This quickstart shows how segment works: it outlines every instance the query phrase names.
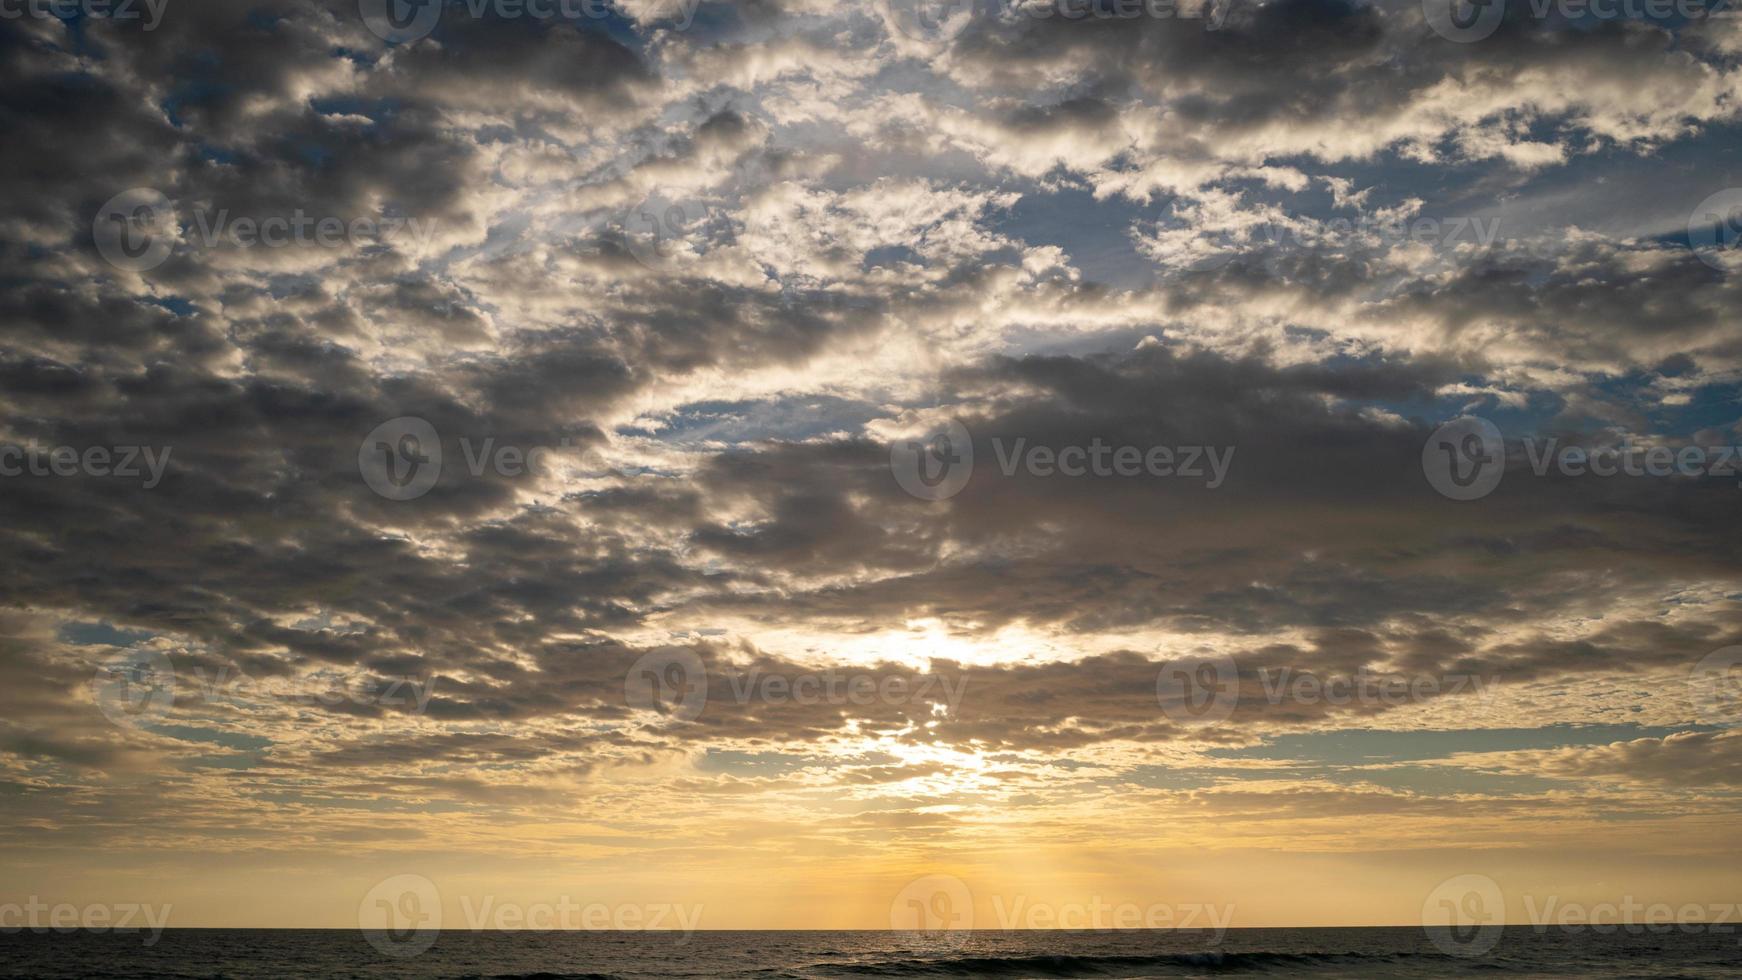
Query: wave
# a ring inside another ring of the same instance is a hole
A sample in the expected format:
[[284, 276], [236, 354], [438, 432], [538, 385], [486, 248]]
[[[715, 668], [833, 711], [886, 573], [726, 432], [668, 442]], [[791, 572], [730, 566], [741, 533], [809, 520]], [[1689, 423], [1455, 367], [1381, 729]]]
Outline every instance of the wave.
[[873, 976], [1005, 976], [1066, 978], [1108, 976], [1108, 971], [1142, 968], [1171, 968], [1193, 972], [1257, 972], [1322, 965], [1392, 962], [1398, 957], [1393, 954], [1244, 952], [1206, 951], [1140, 955], [1038, 955], [1011, 957], [968, 956], [938, 959], [903, 959], [850, 965], [822, 964], [816, 965], [830, 973]]

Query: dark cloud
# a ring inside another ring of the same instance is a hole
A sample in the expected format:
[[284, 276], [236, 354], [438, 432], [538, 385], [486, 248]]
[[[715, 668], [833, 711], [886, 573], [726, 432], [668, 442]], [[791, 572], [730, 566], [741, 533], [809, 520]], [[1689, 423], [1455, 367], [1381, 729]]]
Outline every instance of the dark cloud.
[[[962, 828], [979, 792], [1047, 812], [1071, 793], [1165, 784], [1188, 820], [1434, 816], [1452, 795], [1393, 791], [1362, 761], [1363, 785], [1302, 786], [1314, 774], [1210, 753], [1309, 731], [1649, 721], [1669, 735], [1444, 765], [1677, 794], [1735, 785], [1732, 742], [1669, 691], [1701, 657], [1742, 637], [1733, 476], [1601, 479], [1531, 472], [1525, 441], [1721, 446], [1737, 437], [1734, 251], [1685, 247], [1687, 213], [1646, 213], [1625, 166], [1679, 152], [1705, 164], [1692, 201], [1720, 188], [1736, 101], [1736, 47], [1718, 27], [1528, 22], [1521, 6], [1488, 42], [1458, 46], [1429, 34], [1416, 5], [1307, 0], [1235, 5], [1217, 31], [1194, 19], [980, 21], [923, 60], [862, 13], [711, 5], [693, 26], [642, 3], [586, 23], [448, 13], [430, 37], [386, 45], [348, 3], [176, 1], [161, 26], [0, 20], [0, 118], [13, 147], [0, 167], [0, 447], [150, 447], [162, 476], [0, 475], [0, 764], [10, 846], [86, 846], [152, 825], [172, 844], [261, 848], [380, 842], [379, 813], [543, 815], [580, 805], [613, 849], [648, 845], [611, 821], [630, 811], [673, 823], [768, 793], [825, 806], [804, 842]], [[1437, 425], [1468, 410], [1497, 418], [1508, 437], [1505, 481], [1481, 501], [1448, 500], [1424, 476], [1422, 450]], [[894, 478], [889, 439], [948, 416], [971, 432], [976, 468], [959, 495], [924, 502]], [[359, 463], [377, 426], [410, 416], [435, 429], [442, 475], [413, 500], [372, 489]], [[100, 663], [149, 651], [174, 661], [177, 701], [165, 717], [112, 723], [91, 701]], [[174, 213], [163, 263], [131, 270], [105, 259], [99, 209], [127, 188], [156, 188]], [[1239, 702], [1220, 725], [1194, 728], [1165, 712], [1156, 678], [1171, 659], [1231, 656]], [[1074, 477], [1003, 465], [1016, 451], [1164, 446], [1189, 474]], [[1481, 678], [1495, 701], [1446, 685], [1401, 701], [1336, 701], [1266, 686], [1282, 670], [1309, 677]], [[1332, 219], [1418, 218], [1439, 208], [1506, 219], [1499, 240], [1420, 243], [1329, 227]], [[648, 656], [698, 663], [706, 705], [637, 704], [628, 687]], [[233, 225], [302, 215], [375, 225], [327, 244], [242, 245]], [[1616, 201], [1614, 227], [1524, 223], [1569, 183]], [[855, 677], [877, 684], [876, 697], [797, 693]], [[1495, 791], [1472, 805], [1500, 818], [1527, 807]], [[771, 820], [736, 841], [782, 841]]]

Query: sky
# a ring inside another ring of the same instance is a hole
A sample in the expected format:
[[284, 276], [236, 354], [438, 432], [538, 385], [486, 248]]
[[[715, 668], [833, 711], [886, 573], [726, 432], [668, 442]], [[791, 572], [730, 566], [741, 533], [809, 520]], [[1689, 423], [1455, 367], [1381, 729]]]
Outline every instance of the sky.
[[1495, 894], [1513, 922], [1542, 902], [1736, 902], [1742, 854], [1742, 560], [1735, 520], [1742, 497], [1742, 19], [1684, 2], [1665, 15], [1513, 0], [1474, 9], [1398, 0], [1121, 4], [634, 0], [580, 4], [374, 0], [86, 0], [0, 9], [0, 256], [0, 901], [171, 905], [171, 926], [369, 926], [396, 909], [476, 925], [478, 909], [571, 901], [621, 911], [701, 907], [701, 928], [892, 928], [914, 915], [995, 928], [1013, 908], [1231, 909], [1233, 926], [1416, 924], [1449, 892]]

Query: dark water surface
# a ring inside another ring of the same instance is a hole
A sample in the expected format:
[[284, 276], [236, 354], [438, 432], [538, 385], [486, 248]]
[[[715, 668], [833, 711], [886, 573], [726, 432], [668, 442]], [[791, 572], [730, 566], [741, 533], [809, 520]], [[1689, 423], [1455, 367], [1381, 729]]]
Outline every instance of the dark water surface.
[[800, 931], [665, 933], [585, 932], [443, 932], [427, 950], [412, 956], [385, 956], [356, 931], [169, 929], [148, 946], [146, 933], [0, 933], [0, 972], [7, 976], [176, 978], [383, 977], [708, 977], [737, 978], [926, 977], [1187, 977], [1287, 975], [1346, 977], [1524, 976], [1578, 978], [1742, 978], [1742, 946], [1736, 933], [1537, 932], [1529, 927], [1509, 927], [1493, 948], [1478, 956], [1448, 955], [1419, 928], [1231, 929], [1217, 943], [1209, 932], [1159, 930], [1107, 932], [987, 931], [956, 938], [930, 938], [897, 933]]

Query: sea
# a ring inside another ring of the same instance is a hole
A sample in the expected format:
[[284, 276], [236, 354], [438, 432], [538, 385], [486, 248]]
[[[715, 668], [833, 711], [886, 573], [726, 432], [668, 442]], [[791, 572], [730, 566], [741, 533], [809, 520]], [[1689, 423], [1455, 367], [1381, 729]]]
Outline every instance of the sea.
[[986, 977], [1005, 978], [1290, 976], [1361, 977], [1729, 978], [1742, 976], [1742, 947], [1736, 932], [1567, 931], [1507, 926], [1488, 942], [1450, 943], [1417, 927], [1232, 929], [1220, 934], [1179, 930], [1079, 931], [982, 931], [944, 936], [868, 931], [709, 931], [692, 933], [562, 931], [481, 932], [446, 930], [415, 954], [389, 946], [385, 953], [362, 932], [342, 930], [258, 929], [168, 929], [148, 946], [146, 933], [9, 931], [0, 935], [0, 975], [37, 977], [204, 978], [727, 978]]

